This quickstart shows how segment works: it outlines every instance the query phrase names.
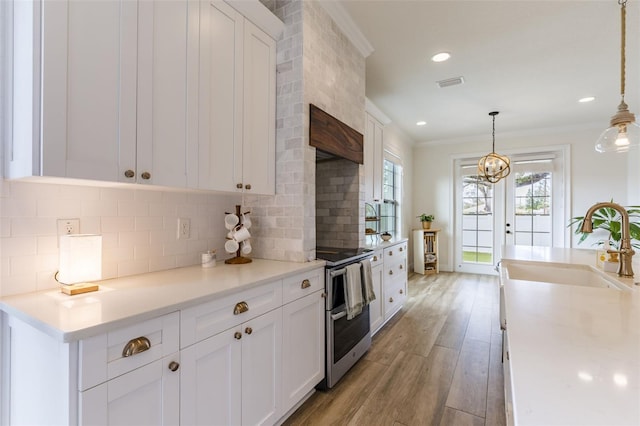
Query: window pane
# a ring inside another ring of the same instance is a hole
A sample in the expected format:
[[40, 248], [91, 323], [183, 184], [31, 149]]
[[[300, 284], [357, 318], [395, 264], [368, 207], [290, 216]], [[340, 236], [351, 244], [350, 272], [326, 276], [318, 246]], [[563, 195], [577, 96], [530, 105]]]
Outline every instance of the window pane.
[[493, 186], [476, 175], [465, 175], [462, 180], [462, 197], [463, 209], [462, 224], [463, 230], [462, 241], [463, 249], [462, 258], [463, 262], [476, 263], [492, 263], [493, 243]]

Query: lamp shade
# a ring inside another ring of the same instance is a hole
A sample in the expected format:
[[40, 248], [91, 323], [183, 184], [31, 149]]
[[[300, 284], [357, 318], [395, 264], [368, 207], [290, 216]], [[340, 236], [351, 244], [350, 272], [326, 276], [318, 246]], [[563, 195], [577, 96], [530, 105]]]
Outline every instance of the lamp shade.
[[608, 152], [627, 152], [631, 147], [640, 145], [640, 126], [635, 122], [630, 122], [624, 124], [614, 125], [606, 129], [600, 136], [595, 147], [596, 151], [601, 153]]
[[60, 236], [58, 281], [64, 284], [73, 284], [100, 280], [102, 277], [101, 265], [102, 267], [102, 236], [89, 234], [75, 234]]

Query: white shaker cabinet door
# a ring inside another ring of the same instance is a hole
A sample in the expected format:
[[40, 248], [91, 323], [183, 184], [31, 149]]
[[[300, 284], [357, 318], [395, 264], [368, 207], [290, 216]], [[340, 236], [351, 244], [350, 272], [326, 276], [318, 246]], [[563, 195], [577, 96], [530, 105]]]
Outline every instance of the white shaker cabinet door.
[[137, 3], [128, 0], [95, 2], [69, 0], [42, 2], [42, 115], [41, 120], [42, 168], [37, 174], [48, 176], [81, 178], [117, 181], [122, 156], [135, 158], [136, 130], [136, 86], [137, 30], [138, 10]]
[[[199, 1], [167, 0], [145, 1], [138, 2], [139, 17], [138, 21], [137, 136], [136, 150], [123, 160], [120, 170], [120, 180], [175, 187], [187, 187], [188, 171], [193, 171], [195, 180], [197, 168], [197, 113], [198, 49], [197, 31], [199, 11]], [[135, 178], [131, 179], [125, 177], [126, 170], [135, 170]]]
[[244, 27], [244, 61], [243, 146], [243, 183], [245, 191], [251, 194], [258, 194], [267, 195], [275, 193], [275, 112], [276, 100], [275, 96], [276, 74], [276, 43], [272, 38], [246, 19]]
[[80, 393], [80, 409], [79, 416], [81, 425], [150, 425], [174, 425], [179, 424], [180, 414], [180, 381], [179, 360], [177, 354], [151, 363]]
[[281, 417], [282, 344], [282, 309], [276, 309], [242, 324], [243, 331], [242, 346], [242, 425], [273, 424]]
[[221, 0], [203, 0], [200, 4], [200, 76], [199, 123], [199, 188], [226, 191], [242, 191], [242, 121], [243, 37], [243, 16]]
[[241, 358], [242, 346], [240, 340], [243, 336], [240, 327], [235, 327], [199, 342], [182, 350], [180, 410], [181, 424], [188, 425], [209, 425], [214, 424], [237, 425], [241, 424]]
[[325, 372], [324, 347], [325, 327], [324, 323], [325, 315], [325, 300], [322, 296], [324, 290], [320, 290], [283, 306], [283, 390], [282, 394], [283, 402], [283, 413], [286, 413], [307, 395], [324, 377]]

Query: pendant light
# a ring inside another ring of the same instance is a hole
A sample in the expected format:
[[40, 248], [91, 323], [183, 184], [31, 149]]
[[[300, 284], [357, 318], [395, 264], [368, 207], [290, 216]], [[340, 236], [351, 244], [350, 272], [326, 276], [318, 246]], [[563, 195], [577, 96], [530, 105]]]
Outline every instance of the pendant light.
[[610, 123], [610, 127], [601, 134], [595, 146], [596, 151], [601, 152], [624, 152], [628, 151], [630, 147], [640, 144], [640, 126], [636, 122], [634, 113], [629, 112], [628, 107], [624, 100], [625, 94], [625, 69], [626, 59], [625, 55], [626, 41], [626, 6], [627, 0], [618, 0], [618, 3], [621, 7], [621, 101], [618, 107], [617, 113], [611, 117]]
[[493, 139], [492, 152], [481, 158], [478, 163], [478, 171], [481, 176], [491, 183], [496, 183], [510, 174], [510, 161], [508, 157], [500, 155], [495, 152], [495, 116], [500, 112], [495, 111], [489, 113], [493, 120], [493, 126], [492, 137]]

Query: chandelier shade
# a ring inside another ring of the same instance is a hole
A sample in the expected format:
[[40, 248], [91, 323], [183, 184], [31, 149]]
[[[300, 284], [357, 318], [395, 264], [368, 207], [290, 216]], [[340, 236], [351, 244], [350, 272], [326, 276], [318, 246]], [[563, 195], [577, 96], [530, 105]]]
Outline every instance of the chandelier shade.
[[631, 147], [640, 145], [640, 126], [636, 121], [635, 115], [629, 111], [628, 107], [624, 99], [625, 95], [626, 35], [626, 6], [627, 0], [618, 0], [618, 3], [621, 7], [621, 82], [620, 87], [621, 101], [618, 107], [617, 113], [611, 117], [610, 123], [610, 127], [603, 132], [598, 139], [595, 147], [596, 151], [601, 153], [608, 152], [627, 152]]
[[478, 174], [491, 183], [496, 183], [510, 174], [510, 159], [506, 156], [495, 153], [495, 117], [499, 112], [495, 111], [489, 113], [493, 120], [493, 124], [492, 137], [493, 141], [492, 148], [492, 152], [482, 157], [478, 162]]

